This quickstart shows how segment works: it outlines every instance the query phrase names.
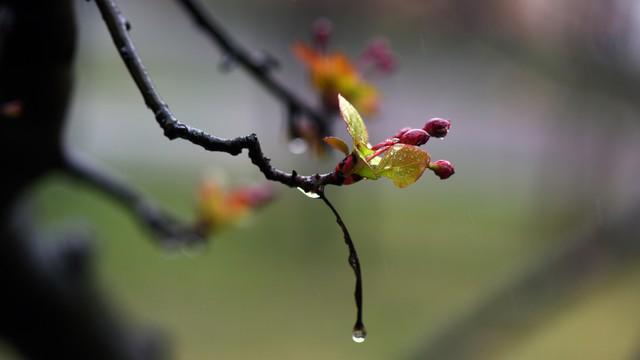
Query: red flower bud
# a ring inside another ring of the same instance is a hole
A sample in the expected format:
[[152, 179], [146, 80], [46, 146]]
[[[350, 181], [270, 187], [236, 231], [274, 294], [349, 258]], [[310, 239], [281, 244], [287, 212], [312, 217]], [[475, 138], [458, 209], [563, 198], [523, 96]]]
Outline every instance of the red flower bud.
[[442, 138], [446, 136], [451, 126], [451, 124], [449, 120], [438, 118], [433, 118], [426, 123], [423, 129], [427, 132], [430, 136], [438, 138]]
[[364, 51], [362, 55], [362, 60], [370, 62], [379, 70], [383, 73], [391, 73], [396, 67], [396, 61], [393, 53], [390, 48], [387, 39], [379, 38], [370, 42], [370, 43]]
[[272, 201], [276, 196], [276, 192], [273, 186], [269, 183], [265, 183], [265, 184], [252, 187], [248, 187], [242, 190], [245, 194], [247, 204], [253, 208], [257, 208], [265, 205]]
[[453, 175], [456, 172], [452, 163], [446, 160], [438, 160], [429, 164], [429, 168], [441, 179], [446, 179]]
[[419, 129], [411, 129], [401, 134], [399, 138], [399, 142], [405, 144], [419, 146], [425, 144], [429, 138], [429, 134], [425, 130]]
[[313, 23], [312, 28], [313, 43], [321, 50], [326, 50], [332, 31], [332, 23], [328, 19], [324, 18], [319, 18]]
[[401, 129], [400, 130], [395, 136], [394, 134], [394, 138], [398, 138], [399, 139], [403, 134], [412, 129], [413, 128], [407, 127], [405, 127]]

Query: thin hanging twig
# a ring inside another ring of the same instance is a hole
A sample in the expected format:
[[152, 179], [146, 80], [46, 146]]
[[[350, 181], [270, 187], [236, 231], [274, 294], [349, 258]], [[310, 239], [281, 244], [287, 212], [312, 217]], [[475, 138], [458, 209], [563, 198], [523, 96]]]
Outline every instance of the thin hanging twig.
[[354, 340], [363, 340], [366, 335], [365, 327], [362, 318], [363, 302], [362, 279], [362, 274], [359, 259], [356, 248], [347, 228], [340, 215], [332, 204], [328, 199], [323, 190], [318, 192], [319, 196], [330, 209], [336, 217], [336, 221], [343, 232], [344, 241], [347, 246], [349, 251], [348, 262], [354, 272], [356, 279], [354, 295], [357, 309], [357, 318], [353, 329], [354, 331]]

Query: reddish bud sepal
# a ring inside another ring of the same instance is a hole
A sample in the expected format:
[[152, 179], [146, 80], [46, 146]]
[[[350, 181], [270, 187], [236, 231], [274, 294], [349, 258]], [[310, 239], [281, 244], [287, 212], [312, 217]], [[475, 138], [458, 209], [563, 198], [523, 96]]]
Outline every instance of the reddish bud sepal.
[[456, 172], [452, 163], [446, 160], [438, 160], [431, 163], [430, 162], [429, 167], [439, 178], [443, 180], [449, 178]]
[[341, 185], [349, 185], [362, 180], [363, 177], [353, 172], [354, 171], [358, 161], [358, 156], [353, 153], [348, 155], [336, 166], [335, 171], [336, 175], [344, 179]]
[[348, 155], [336, 166], [335, 170], [336, 172], [340, 172], [343, 174], [350, 174], [353, 170], [357, 161], [357, 159], [356, 155], [352, 153]]
[[386, 139], [386, 140], [375, 145], [371, 147], [371, 150], [375, 150], [374, 151], [394, 145], [394, 144], [399, 142], [399, 139], [394, 137], [395, 138]]
[[450, 129], [451, 125], [450, 121], [445, 119], [437, 118], [433, 118], [426, 123], [423, 129], [427, 132], [430, 136], [438, 138], [444, 138], [447, 134]]
[[345, 179], [343, 183], [343, 185], [349, 185], [357, 182], [363, 179], [363, 177], [357, 174], [352, 174], [347, 177], [345, 177]]

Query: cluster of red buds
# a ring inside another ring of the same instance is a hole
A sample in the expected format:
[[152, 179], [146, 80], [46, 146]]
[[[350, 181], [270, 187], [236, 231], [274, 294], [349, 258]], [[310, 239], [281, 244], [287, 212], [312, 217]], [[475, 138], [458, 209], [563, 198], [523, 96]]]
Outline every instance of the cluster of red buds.
[[[408, 127], [402, 128], [396, 135], [370, 147], [374, 152], [366, 158], [367, 163], [375, 158], [382, 155], [396, 144], [401, 144], [419, 146], [426, 144], [431, 137], [443, 139], [449, 132], [451, 125], [450, 121], [442, 118], [431, 118], [421, 129]], [[455, 173], [455, 169], [452, 163], [447, 160], [430, 161], [427, 167], [431, 170], [441, 179], [446, 179], [450, 177]], [[358, 159], [355, 154], [350, 154], [341, 161], [335, 168], [336, 173], [343, 174], [350, 174], [356, 164]], [[348, 185], [356, 182], [362, 179], [362, 176], [353, 173], [345, 178], [344, 185]]]
[[[451, 125], [450, 121], [442, 118], [433, 118], [426, 122], [422, 129], [406, 127], [401, 129], [395, 136], [371, 147], [375, 152], [369, 156], [368, 160], [372, 159], [382, 154], [394, 145], [399, 143], [409, 145], [420, 146], [428, 142], [431, 137], [443, 139], [449, 132]], [[430, 162], [429, 167], [440, 179], [447, 179], [455, 173], [453, 165], [448, 160], [438, 160], [434, 162]]]
[[[363, 73], [367, 73], [367, 70], [372, 67], [376, 70], [383, 74], [387, 74], [393, 72], [397, 66], [396, 58], [387, 39], [381, 37], [371, 40], [367, 46], [362, 52], [357, 60], [359, 70]], [[313, 46], [319, 51], [325, 53], [327, 52], [333, 31], [333, 26], [330, 20], [326, 18], [319, 18], [312, 23], [311, 36]]]
[[427, 122], [423, 128], [419, 129], [407, 127], [403, 128], [395, 135], [391, 138], [384, 141], [372, 147], [373, 150], [377, 150], [383, 148], [385, 149], [397, 143], [401, 143], [409, 145], [420, 146], [426, 143], [430, 137], [439, 138], [444, 138], [449, 131], [451, 125], [449, 120], [438, 118], [433, 118]]
[[380, 74], [390, 74], [396, 67], [395, 57], [387, 41], [380, 38], [371, 41], [357, 59], [352, 59], [340, 51], [331, 51], [330, 46], [333, 30], [332, 22], [325, 18], [321, 18], [312, 23], [311, 41], [308, 45], [302, 42], [294, 43], [293, 50], [297, 57], [308, 67], [312, 84], [320, 96], [324, 108], [330, 112], [338, 112], [337, 94], [340, 94], [349, 100], [360, 111], [366, 114], [373, 114], [378, 110], [379, 96], [378, 90], [371, 84], [365, 80], [366, 75], [374, 71]]

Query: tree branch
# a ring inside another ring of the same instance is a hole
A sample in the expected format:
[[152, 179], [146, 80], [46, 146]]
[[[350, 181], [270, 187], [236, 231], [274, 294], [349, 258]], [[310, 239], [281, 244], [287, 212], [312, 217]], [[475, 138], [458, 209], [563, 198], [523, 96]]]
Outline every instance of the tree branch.
[[64, 153], [62, 166], [66, 173], [109, 195], [115, 199], [141, 221], [146, 228], [154, 235], [154, 239], [158, 239], [163, 246], [190, 245], [202, 242], [203, 238], [196, 225], [185, 225], [150, 202], [127, 184], [104, 170], [88, 159], [68, 151]]
[[136, 50], [132, 40], [128, 33], [128, 23], [113, 0], [96, 0], [96, 3], [120, 55], [142, 95], [146, 105], [154, 114], [158, 123], [164, 131], [165, 136], [171, 140], [179, 138], [189, 141], [210, 151], [225, 152], [236, 156], [244, 149], [248, 149], [248, 155], [254, 165], [256, 165], [268, 180], [279, 182], [291, 187], [298, 187], [310, 192], [317, 192], [325, 185], [341, 185], [343, 180], [336, 173], [319, 174], [308, 176], [298, 175], [295, 171], [288, 173], [271, 166], [270, 161], [262, 152], [259, 140], [255, 134], [228, 139], [220, 138], [209, 134], [199, 129], [191, 127], [179, 121], [158, 93]]
[[317, 111], [306, 103], [273, 77], [269, 67], [265, 65], [263, 61], [258, 61], [232, 39], [228, 33], [223, 29], [201, 3], [197, 0], [177, 0], [185, 9], [195, 23], [208, 37], [217, 46], [228, 56], [245, 69], [253, 78], [270, 92], [274, 96], [286, 105], [287, 109], [294, 113], [301, 113], [307, 116], [316, 126], [320, 135], [325, 136], [329, 135], [328, 130], [330, 122], [328, 116]]

